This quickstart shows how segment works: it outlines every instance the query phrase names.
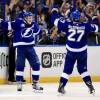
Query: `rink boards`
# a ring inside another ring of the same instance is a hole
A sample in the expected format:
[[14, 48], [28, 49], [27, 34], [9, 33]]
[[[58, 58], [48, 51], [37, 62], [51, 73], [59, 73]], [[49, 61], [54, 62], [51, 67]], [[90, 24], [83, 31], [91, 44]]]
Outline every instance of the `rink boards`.
[[[65, 55], [66, 57], [66, 52], [67, 52], [65, 47], [63, 46], [37, 46], [39, 47], [35, 47], [35, 49], [41, 63], [41, 74], [40, 81], [43, 82], [58, 82], [60, 76], [63, 70]], [[100, 59], [99, 61], [100, 57], [100, 46], [91, 46], [89, 47], [88, 48], [88, 69], [90, 74], [91, 74], [93, 81], [100, 81]], [[0, 47], [0, 83], [5, 83], [7, 82], [8, 72], [7, 74], [8, 66], [8, 47]], [[77, 67], [76, 69], [77, 64], [76, 63], [73, 71], [73, 74], [71, 75], [70, 80], [71, 82], [75, 82], [78, 81], [78, 82], [82, 81], [77, 71]], [[31, 69], [29, 64], [27, 60], [26, 59], [26, 64], [24, 76], [26, 78], [27, 82], [31, 82]]]

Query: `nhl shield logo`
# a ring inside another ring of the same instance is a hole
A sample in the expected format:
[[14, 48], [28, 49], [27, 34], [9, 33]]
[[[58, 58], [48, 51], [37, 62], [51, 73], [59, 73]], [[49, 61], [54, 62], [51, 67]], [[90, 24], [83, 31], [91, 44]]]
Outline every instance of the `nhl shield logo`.
[[49, 52], [43, 52], [42, 55], [42, 59], [41, 60], [43, 69], [44, 68], [50, 68], [52, 65], [52, 54]]

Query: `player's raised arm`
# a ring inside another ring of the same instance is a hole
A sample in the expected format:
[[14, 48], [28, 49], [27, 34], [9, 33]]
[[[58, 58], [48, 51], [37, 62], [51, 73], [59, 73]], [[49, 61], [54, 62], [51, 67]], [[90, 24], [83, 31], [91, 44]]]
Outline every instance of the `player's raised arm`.
[[56, 19], [55, 18], [54, 25], [55, 26], [56, 26], [60, 32], [62, 29], [62, 31], [66, 29], [64, 28], [67, 27], [67, 22], [65, 18], [61, 17]]
[[34, 33], [35, 35], [40, 34], [42, 33], [41, 29], [40, 29], [38, 24], [35, 22], [34, 24], [35, 30], [34, 28]]
[[65, 18], [63, 17], [59, 17], [55, 18], [55, 20], [53, 21], [54, 27], [54, 29], [52, 33], [51, 38], [53, 38], [57, 36], [57, 32], [58, 30], [61, 31], [65, 31], [65, 30], [67, 27], [67, 22]]
[[99, 31], [100, 33], [100, 25], [92, 24], [89, 23], [88, 26], [87, 26], [90, 32], [95, 32], [97, 34]]
[[0, 19], [0, 28], [6, 30], [10, 29], [9, 28], [9, 24], [8, 23], [10, 22], [6, 21], [2, 20], [4, 19]]

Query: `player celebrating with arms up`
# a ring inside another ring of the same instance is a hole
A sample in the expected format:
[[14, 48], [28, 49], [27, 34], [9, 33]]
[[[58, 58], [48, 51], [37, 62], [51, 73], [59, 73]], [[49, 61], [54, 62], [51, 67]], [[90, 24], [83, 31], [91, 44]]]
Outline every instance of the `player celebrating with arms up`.
[[[88, 34], [92, 32], [97, 32], [99, 28], [97, 25], [95, 25], [85, 22], [80, 22], [81, 13], [77, 10], [74, 10], [70, 15], [70, 19], [72, 20], [67, 20], [63, 18], [58, 18], [54, 20], [54, 25], [59, 29], [57, 30], [62, 31], [66, 33], [66, 37], [67, 39], [66, 43], [67, 53], [65, 60], [65, 63], [63, 72], [60, 79], [60, 82], [58, 90], [59, 93], [65, 94], [65, 90], [64, 88], [67, 82], [68, 82], [69, 76], [70, 75], [72, 74], [73, 68], [76, 61], [77, 61], [77, 68], [79, 73], [83, 79], [83, 80], [88, 87], [91, 95], [92, 94], [96, 91], [95, 90], [92, 84], [92, 81], [87, 69], [87, 42]], [[51, 36], [55, 36], [54, 34]]]
[[4, 30], [5, 29], [11, 30], [12, 29], [14, 34], [12, 35], [14, 35], [13, 40], [13, 46], [17, 48], [17, 53], [16, 68], [16, 80], [18, 84], [18, 88], [17, 89], [18, 91], [22, 91], [22, 81], [24, 72], [25, 64], [25, 60], [26, 58], [29, 62], [32, 68], [32, 75], [33, 85], [32, 83], [33, 89], [38, 90], [43, 90], [43, 88], [38, 85], [39, 78], [40, 74], [40, 63], [37, 55], [33, 46], [34, 46], [35, 42], [35, 38], [34, 40], [35, 35], [40, 34], [41, 32], [41, 31], [38, 26], [34, 21], [33, 23], [33, 14], [30, 12], [26, 12], [23, 14], [23, 18], [25, 19], [17, 19], [13, 22], [9, 22], [1, 21], [1, 26]]

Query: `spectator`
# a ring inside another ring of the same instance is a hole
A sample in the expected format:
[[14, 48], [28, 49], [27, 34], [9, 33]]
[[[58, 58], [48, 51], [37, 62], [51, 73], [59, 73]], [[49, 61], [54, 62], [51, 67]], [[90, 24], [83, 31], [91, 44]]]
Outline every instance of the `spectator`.
[[[92, 19], [95, 14], [95, 4], [93, 2], [89, 2], [86, 7], [85, 10], [85, 14], [88, 22], [91, 23], [92, 23]], [[88, 45], [96, 45], [96, 35], [91, 33], [90, 35], [89, 33], [88, 41]]]
[[48, 30], [47, 29], [43, 29], [42, 32], [42, 36], [38, 43], [40, 45], [51, 45], [52, 43], [52, 39], [50, 39], [50, 37], [48, 33]]
[[45, 20], [46, 20], [45, 14], [43, 10], [43, 8], [41, 4], [38, 4], [38, 5], [37, 9], [38, 7], [37, 12], [38, 10], [37, 20], [39, 24], [39, 25], [42, 30], [47, 29], [47, 24]]
[[13, 47], [12, 38], [13, 36], [11, 31], [8, 32], [9, 42], [9, 62], [8, 75], [8, 83], [11, 84], [15, 83], [16, 82], [15, 75], [15, 69], [16, 68], [15, 64], [16, 66], [15, 61], [15, 48]]
[[85, 14], [89, 22], [92, 22], [92, 17], [94, 16], [95, 12], [95, 4], [91, 2], [89, 2], [86, 6], [85, 10]]
[[63, 17], [67, 17], [68, 19], [70, 11], [70, 6], [69, 2], [63, 2], [63, 3], [60, 9], [60, 12]]
[[[97, 9], [96, 16], [93, 17], [93, 23], [99, 25], [100, 27], [100, 7], [98, 8]], [[96, 35], [95, 39], [96, 37], [95, 41], [96, 39], [96, 44], [99, 44], [100, 46], [100, 35]]]

